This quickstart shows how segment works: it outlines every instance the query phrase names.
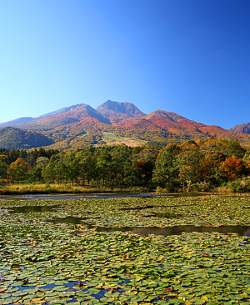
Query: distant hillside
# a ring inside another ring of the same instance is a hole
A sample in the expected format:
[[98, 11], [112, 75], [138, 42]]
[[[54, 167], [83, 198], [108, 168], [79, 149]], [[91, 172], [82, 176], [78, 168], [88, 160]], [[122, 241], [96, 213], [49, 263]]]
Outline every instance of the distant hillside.
[[28, 149], [30, 148], [51, 145], [54, 141], [45, 136], [40, 134], [11, 127], [6, 127], [2, 129], [0, 129], [0, 148], [5, 149], [13, 150], [14, 149]]
[[233, 128], [232, 129], [233, 132], [236, 133], [241, 134], [239, 133], [246, 134], [250, 134], [250, 121], [249, 123], [241, 124], [237, 125]]
[[[164, 144], [170, 141], [179, 141], [185, 139], [223, 137], [231, 137], [242, 140], [246, 143], [250, 142], [249, 129], [249, 123], [237, 126], [231, 130], [227, 130], [217, 126], [208, 125], [188, 119], [176, 113], [163, 110], [157, 110], [148, 114], [144, 114], [136, 105], [126, 102], [119, 102], [108, 100], [96, 109], [86, 104], [80, 104], [74, 105], [57, 110], [35, 118], [22, 118], [1, 124], [0, 127], [10, 126], [18, 129], [2, 130], [3, 136], [2, 143], [2, 147], [34, 147], [50, 145], [53, 139], [53, 144], [50, 148], [74, 149], [93, 144], [101, 145], [119, 143], [123, 143], [129, 145], [136, 145], [140, 143], [155, 142]], [[29, 134], [31, 141], [26, 141]], [[20, 133], [22, 128], [24, 134]]]
[[0, 123], [0, 128], [9, 127], [14, 127], [31, 122], [34, 119], [31, 117], [23, 117], [21, 118], [20, 118], [13, 120], [3, 123]]

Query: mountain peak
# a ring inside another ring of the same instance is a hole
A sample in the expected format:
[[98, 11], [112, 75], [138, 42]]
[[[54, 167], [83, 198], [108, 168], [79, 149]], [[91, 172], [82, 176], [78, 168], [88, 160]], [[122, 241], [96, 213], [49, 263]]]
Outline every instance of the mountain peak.
[[245, 123], [237, 125], [236, 126], [232, 128], [232, 131], [237, 134], [250, 134], [250, 122], [246, 123]]
[[70, 112], [77, 109], [87, 106], [86, 104], [82, 103], [81, 104], [77, 104], [61, 108], [55, 111], [47, 113], [43, 115], [39, 116], [39, 118], [48, 117], [46, 116], [51, 116], [67, 112]]
[[74, 123], [80, 123], [82, 120], [91, 119], [95, 120], [97, 122], [108, 124], [110, 123], [108, 119], [92, 107], [89, 105], [82, 103], [83, 104], [78, 104], [74, 105], [64, 108], [58, 110], [54, 112], [49, 113], [38, 118], [35, 122], [35, 124], [42, 125], [46, 124], [46, 125], [50, 127], [63, 126], [70, 125]]
[[147, 117], [151, 118], [154, 117], [158, 117], [163, 119], [167, 119], [175, 121], [182, 119], [186, 119], [187, 121], [187, 119], [180, 115], [174, 112], [170, 112], [165, 110], [159, 109], [147, 115]]
[[107, 117], [112, 121], [115, 121], [131, 117], [140, 117], [144, 115], [144, 113], [136, 106], [133, 103], [129, 102], [120, 102], [109, 100], [106, 101], [106, 102], [102, 104], [97, 108], [98, 112]]

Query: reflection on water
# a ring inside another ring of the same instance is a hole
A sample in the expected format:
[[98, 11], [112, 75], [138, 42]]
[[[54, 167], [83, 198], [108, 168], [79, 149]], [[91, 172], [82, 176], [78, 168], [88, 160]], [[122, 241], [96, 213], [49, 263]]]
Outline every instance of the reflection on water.
[[[195, 204], [193, 204], [189, 203], [191, 204], [186, 204], [170, 205], [148, 205], [132, 207], [127, 207], [121, 208], [118, 210], [125, 211], [138, 211], [147, 209], [156, 208], [173, 208], [186, 207], [195, 206]], [[158, 214], [160, 214], [159, 212]]]
[[55, 224], [59, 223], [74, 224], [82, 224], [84, 219], [85, 220], [89, 219], [89, 217], [82, 217], [70, 216], [66, 216], [68, 217], [54, 218], [47, 221]]
[[[78, 281], [69, 281], [59, 285], [54, 283], [50, 283], [46, 285], [42, 286], [26, 285], [16, 286], [12, 286], [15, 288], [20, 291], [24, 291], [32, 289], [39, 289], [40, 291], [47, 290], [52, 290], [57, 287], [61, 287], [61, 288], [65, 287], [64, 293], [71, 292], [72, 292], [72, 296], [69, 296], [69, 300], [65, 302], [69, 303], [78, 302], [77, 296], [74, 296], [74, 293], [79, 292], [89, 293], [89, 289], [87, 288], [82, 288], [82, 287], [87, 285], [87, 283], [86, 282]], [[97, 293], [91, 294], [90, 295], [96, 299], [98, 300], [105, 296], [106, 292], [110, 289], [104, 289], [100, 288]], [[41, 304], [53, 304], [51, 303], [46, 303], [45, 302]]]
[[185, 232], [186, 233], [200, 232], [201, 233], [211, 233], [215, 232], [224, 234], [235, 233], [241, 236], [245, 236], [250, 237], [250, 227], [248, 226], [233, 225], [216, 227], [210, 226], [205, 226], [183, 225], [178, 225], [180, 226], [175, 226], [162, 228], [158, 227], [97, 227], [95, 228], [97, 232], [128, 232], [136, 234], [143, 236], [147, 236], [151, 234], [156, 235], [161, 235], [165, 236], [174, 235], [179, 235]]
[[121, 208], [118, 210], [123, 211], [134, 211], [132, 210], [136, 211], [140, 211], [141, 210], [154, 208], [158, 207], [162, 207], [163, 206], [150, 205], [146, 205], [148, 206], [144, 206], [128, 207]]
[[50, 205], [52, 206], [46, 205], [48, 206], [19, 206], [6, 208], [9, 212], [14, 213], [29, 213], [33, 212], [38, 213], [47, 212], [56, 210], [61, 207], [63, 206], [59, 205]]
[[162, 218], [170, 218], [168, 219], [174, 218], [172, 219], [176, 218], [180, 218], [184, 216], [181, 214], [166, 212], [157, 212], [147, 215], [143, 216], [149, 218], [153, 217]]
[[119, 193], [83, 193], [81, 194], [34, 194], [12, 195], [0, 195], [0, 199], [4, 200], [8, 199], [9, 200], [13, 199], [18, 200], [16, 199], [23, 200], [68, 200], [93, 199], [102, 199], [123, 198], [146, 198], [169, 197], [185, 197], [204, 196], [208, 194], [194, 193], [171, 193], [167, 194], [145, 193], [139, 193], [133, 194], [123, 193], [125, 194]]

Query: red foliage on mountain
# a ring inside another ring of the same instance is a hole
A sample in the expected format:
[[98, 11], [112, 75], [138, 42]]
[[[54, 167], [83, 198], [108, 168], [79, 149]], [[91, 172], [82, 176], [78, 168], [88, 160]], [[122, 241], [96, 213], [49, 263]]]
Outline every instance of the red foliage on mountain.
[[[112, 101], [107, 101], [96, 109], [86, 104], [81, 104], [75, 105], [35, 118], [16, 120], [9, 122], [9, 125], [14, 124], [21, 128], [39, 131], [44, 134], [51, 137], [56, 141], [70, 138], [71, 140], [78, 135], [85, 134], [89, 131], [96, 131], [100, 134], [105, 131], [118, 134], [148, 140], [157, 141], [168, 137], [193, 138], [234, 137], [245, 140], [249, 140], [249, 135], [241, 133], [237, 133], [230, 130], [226, 130], [220, 127], [208, 125], [188, 119], [176, 113], [162, 110], [158, 110], [146, 115], [133, 104], [128, 102], [120, 103]], [[3, 125], [8, 125], [8, 122]]]

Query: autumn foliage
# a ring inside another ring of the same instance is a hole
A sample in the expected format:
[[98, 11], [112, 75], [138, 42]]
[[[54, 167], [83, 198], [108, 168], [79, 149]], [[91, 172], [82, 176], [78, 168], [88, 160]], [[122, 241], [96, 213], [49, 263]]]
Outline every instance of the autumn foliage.
[[242, 175], [245, 169], [243, 161], [239, 158], [235, 156], [231, 156], [227, 158], [222, 162], [220, 166], [220, 171], [230, 180], [234, 180]]
[[0, 151], [0, 183], [16, 182], [74, 183], [72, 184], [114, 187], [126, 187], [141, 186], [152, 190], [158, 187], [170, 192], [183, 191], [210, 191], [229, 184], [239, 191], [248, 190], [249, 186], [250, 162], [249, 152], [244, 149], [237, 141], [225, 139], [210, 139], [206, 140], [187, 141], [180, 143], [173, 143], [165, 146], [153, 145], [147, 145], [143, 147], [132, 148], [124, 145], [116, 146], [89, 146], [80, 150], [63, 152], [42, 149], [27, 151]]

